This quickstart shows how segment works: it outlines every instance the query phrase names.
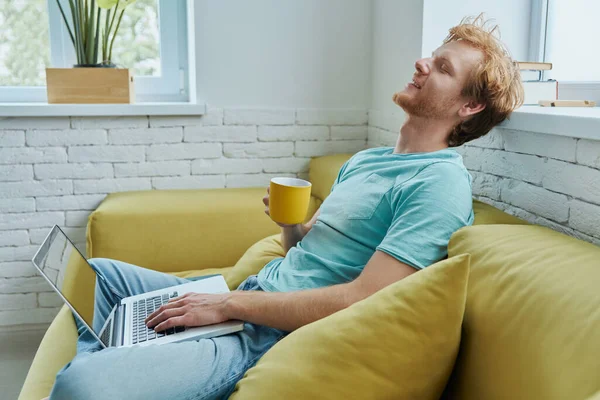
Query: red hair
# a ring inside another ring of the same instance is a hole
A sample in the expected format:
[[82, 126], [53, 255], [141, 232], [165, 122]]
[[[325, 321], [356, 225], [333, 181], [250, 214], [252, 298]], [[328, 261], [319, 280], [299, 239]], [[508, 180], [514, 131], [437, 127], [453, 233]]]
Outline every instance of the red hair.
[[486, 26], [489, 21], [483, 21], [483, 13], [474, 18], [470, 17], [464, 18], [459, 25], [450, 29], [444, 44], [456, 41], [462, 41], [479, 50], [483, 53], [483, 61], [472, 70], [471, 77], [463, 89], [462, 95], [486, 105], [485, 109], [455, 127], [448, 139], [449, 147], [455, 147], [485, 135], [495, 126], [509, 117], [512, 111], [523, 104], [524, 96], [523, 88], [517, 63], [513, 61], [506, 47], [494, 34], [498, 32], [498, 26], [494, 25], [490, 30]]

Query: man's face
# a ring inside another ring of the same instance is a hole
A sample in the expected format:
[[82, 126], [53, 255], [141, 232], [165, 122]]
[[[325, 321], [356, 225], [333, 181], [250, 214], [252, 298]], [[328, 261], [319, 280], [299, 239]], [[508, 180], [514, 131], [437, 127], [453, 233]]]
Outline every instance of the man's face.
[[393, 100], [409, 114], [416, 116], [437, 119], [450, 119], [457, 116], [458, 110], [469, 100], [460, 95], [467, 82], [474, 67], [484, 58], [481, 51], [465, 43], [458, 41], [448, 43], [435, 50], [430, 58], [419, 59], [415, 64], [416, 71], [413, 77], [413, 81], [407, 84], [401, 92], [394, 94]]

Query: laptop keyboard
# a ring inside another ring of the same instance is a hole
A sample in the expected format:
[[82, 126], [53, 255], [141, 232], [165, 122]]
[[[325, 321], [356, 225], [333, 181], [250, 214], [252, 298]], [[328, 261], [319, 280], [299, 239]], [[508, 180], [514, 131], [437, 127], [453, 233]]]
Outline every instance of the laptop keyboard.
[[112, 320], [111, 318], [106, 328], [102, 333], [101, 338], [100, 336], [101, 341], [105, 344], [105, 346], [109, 347], [110, 345], [109, 341], [110, 337], [110, 333], [112, 332], [113, 326], [113, 319]]
[[164, 331], [156, 332], [152, 329], [146, 327], [145, 322], [146, 317], [150, 315], [161, 306], [168, 303], [169, 300], [178, 296], [178, 292], [174, 292], [171, 294], [166, 294], [154, 296], [139, 300], [133, 303], [133, 316], [132, 339], [133, 344], [141, 343], [163, 337], [164, 336], [185, 331], [185, 327], [181, 326], [170, 328]]

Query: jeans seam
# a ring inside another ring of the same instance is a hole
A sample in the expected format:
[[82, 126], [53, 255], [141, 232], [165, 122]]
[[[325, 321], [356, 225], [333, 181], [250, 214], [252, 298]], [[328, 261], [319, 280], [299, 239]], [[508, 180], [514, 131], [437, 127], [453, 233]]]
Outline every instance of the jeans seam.
[[94, 268], [95, 271], [97, 275], [101, 277], [101, 278], [105, 284], [111, 291], [114, 294], [121, 300], [127, 296], [124, 295], [112, 285], [110, 280], [106, 278], [102, 272]]

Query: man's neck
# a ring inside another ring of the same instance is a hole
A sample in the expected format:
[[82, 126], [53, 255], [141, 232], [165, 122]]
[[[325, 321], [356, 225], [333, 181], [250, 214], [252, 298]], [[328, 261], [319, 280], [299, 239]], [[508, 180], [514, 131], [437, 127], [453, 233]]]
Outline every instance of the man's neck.
[[432, 152], [442, 150], [448, 148], [447, 138], [450, 131], [449, 125], [447, 121], [431, 120], [433, 119], [411, 116], [407, 115], [407, 119], [401, 128], [399, 136], [393, 153], [413, 153]]

